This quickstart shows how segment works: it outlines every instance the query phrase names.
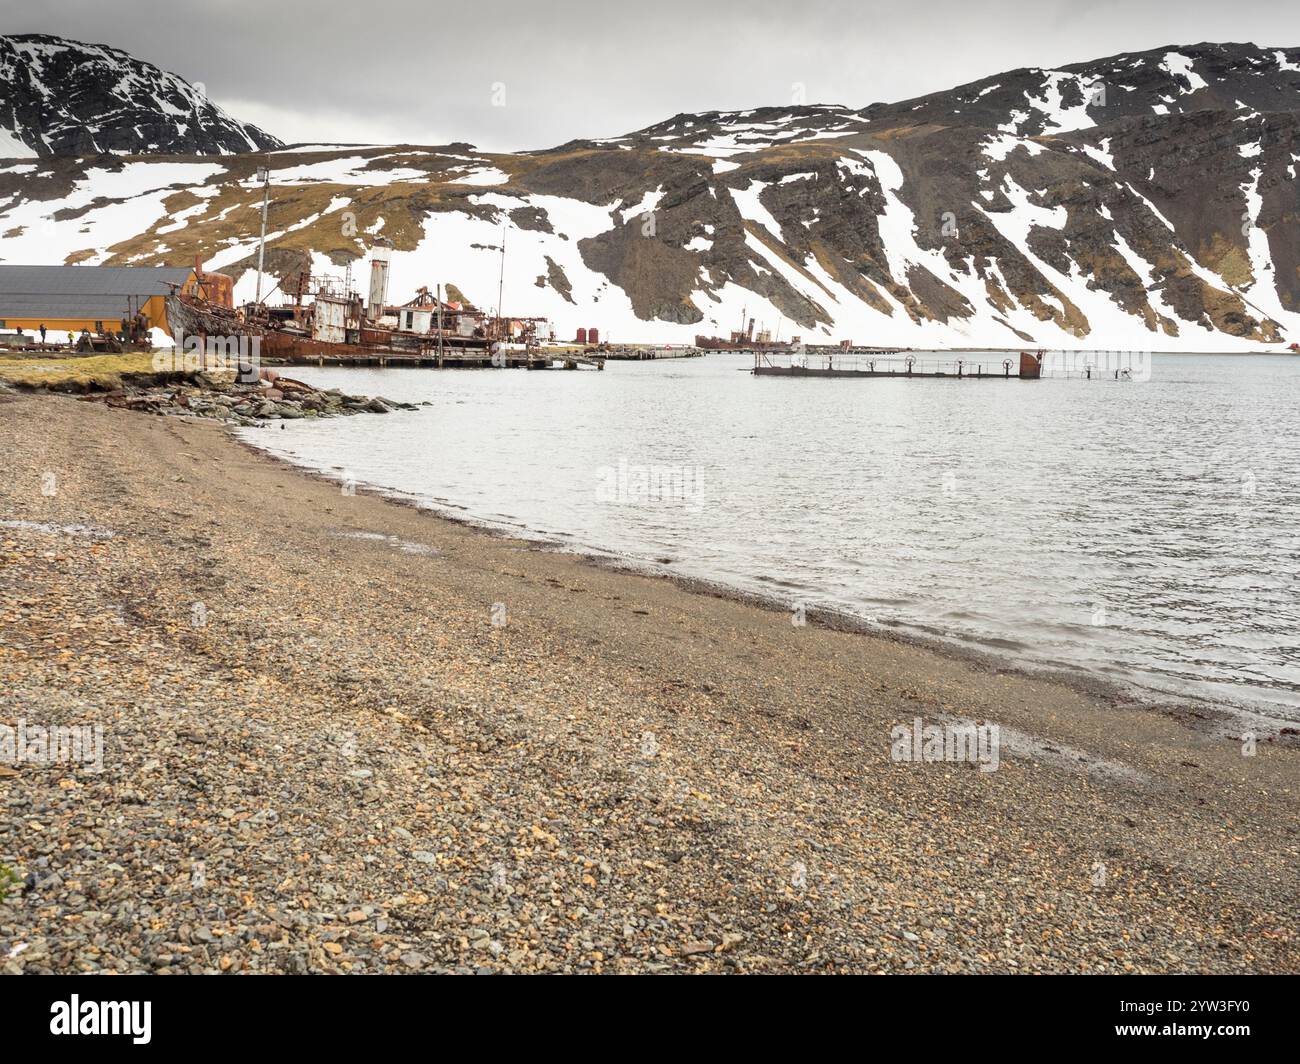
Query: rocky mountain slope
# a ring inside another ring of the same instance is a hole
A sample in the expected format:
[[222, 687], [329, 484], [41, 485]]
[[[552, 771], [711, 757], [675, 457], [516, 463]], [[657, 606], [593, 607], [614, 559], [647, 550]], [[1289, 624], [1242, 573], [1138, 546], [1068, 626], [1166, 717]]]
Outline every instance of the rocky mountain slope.
[[260, 195], [251, 178], [265, 157], [273, 171], [268, 267], [280, 278], [363, 270], [365, 249], [379, 235], [395, 245], [391, 298], [404, 301], [419, 285], [453, 284], [480, 306], [494, 307], [504, 238], [507, 311], [550, 316], [562, 338], [591, 325], [615, 339], [680, 342], [736, 328], [745, 312], [783, 337], [920, 347], [965, 345], [1200, 350], [1282, 347], [1300, 337], [1300, 50], [1207, 44], [1112, 57], [1059, 70], [1017, 70], [919, 99], [859, 109], [813, 106], [679, 116], [626, 136], [509, 155], [478, 153], [465, 144], [440, 147], [314, 145], [232, 157], [54, 158], [0, 164], [0, 262], [180, 263], [197, 257], [240, 277], [238, 293], [251, 298]]
[[257, 128], [236, 121], [211, 102], [197, 86], [117, 49], [42, 35], [0, 36], [0, 157], [109, 154], [224, 154], [280, 148], [282, 143]]

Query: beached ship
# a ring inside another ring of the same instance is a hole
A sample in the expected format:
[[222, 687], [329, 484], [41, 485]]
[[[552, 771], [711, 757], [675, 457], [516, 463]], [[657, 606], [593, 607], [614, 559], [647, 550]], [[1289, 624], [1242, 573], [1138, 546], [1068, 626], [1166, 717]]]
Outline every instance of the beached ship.
[[[262, 289], [270, 170], [257, 171], [263, 185], [262, 226], [257, 258], [257, 287], [254, 302], [236, 308], [232, 277], [203, 269], [197, 262], [193, 287], [175, 286], [165, 301], [169, 326], [179, 346], [183, 337], [224, 338], [226, 348], [233, 342], [256, 347], [260, 361], [372, 364], [543, 366], [551, 363], [535, 353], [542, 342], [553, 339], [545, 318], [506, 318], [499, 312], [489, 317], [465, 300], [444, 300], [441, 288], [420, 287], [412, 300], [398, 306], [387, 303], [392, 246], [381, 237], [372, 245], [368, 299], [352, 289], [350, 266], [343, 279], [299, 274], [287, 299], [274, 306], [262, 300]], [[502, 245], [502, 277], [505, 251]]]
[[545, 318], [506, 318], [486, 315], [467, 301], [444, 299], [440, 285], [435, 292], [422, 286], [409, 301], [396, 306], [386, 301], [392, 249], [379, 243], [372, 250], [368, 299], [353, 291], [349, 278], [299, 276], [288, 299], [276, 306], [260, 301], [235, 307], [233, 281], [228, 275], [196, 268], [196, 283], [191, 291], [174, 290], [166, 299], [168, 321], [174, 336], [239, 337], [257, 340], [261, 361], [295, 363], [461, 365], [530, 365], [530, 352], [550, 336]]
[[229, 275], [203, 270], [200, 263], [196, 263], [194, 286], [188, 290], [176, 285], [165, 299], [166, 321], [173, 339], [178, 341], [187, 336], [210, 336], [247, 335], [250, 331], [242, 316], [236, 311], [233, 301], [234, 281]]

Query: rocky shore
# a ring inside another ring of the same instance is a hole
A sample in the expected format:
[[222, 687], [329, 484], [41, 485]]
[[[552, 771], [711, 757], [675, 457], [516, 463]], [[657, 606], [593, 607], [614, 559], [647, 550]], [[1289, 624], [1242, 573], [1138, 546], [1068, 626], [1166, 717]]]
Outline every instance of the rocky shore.
[[[1300, 753], [1285, 737], [1262, 736], [1250, 755], [1221, 729], [1189, 727], [1180, 712], [871, 635], [793, 624], [787, 615], [499, 538], [286, 467], [238, 442], [213, 420], [162, 417], [50, 395], [0, 395], [0, 726], [101, 728], [103, 766], [17, 757], [0, 765], [0, 967], [7, 972], [1293, 972], [1300, 969], [1296, 932], [1300, 847], [1295, 814]], [[996, 772], [959, 762], [902, 762], [890, 754], [892, 729], [918, 720], [997, 723], [1004, 738]]]
[[[77, 359], [49, 363], [57, 370], [48, 378], [29, 372], [16, 384], [5, 380], [4, 363], [0, 361], [0, 394], [11, 394], [16, 390], [73, 394], [88, 402], [102, 403], [113, 408], [156, 414], [211, 419], [246, 426], [277, 419], [328, 418], [364, 413], [381, 413], [417, 409], [414, 405], [378, 397], [348, 395], [337, 389], [320, 389], [265, 368], [257, 372], [256, 378], [248, 381], [232, 370], [156, 371], [116, 370], [114, 359], [106, 359], [107, 367], [97, 373], [76, 373]], [[123, 366], [132, 367], [130, 360], [122, 359]]]
[[180, 383], [127, 386], [109, 393], [87, 395], [89, 401], [101, 401], [111, 407], [164, 415], [176, 415], [215, 419], [245, 426], [276, 419], [328, 418], [363, 413], [385, 413], [416, 408], [412, 405], [378, 397], [350, 396], [337, 389], [320, 389], [264, 369], [260, 380], [244, 383], [237, 381], [232, 373], [224, 374], [194, 373]]

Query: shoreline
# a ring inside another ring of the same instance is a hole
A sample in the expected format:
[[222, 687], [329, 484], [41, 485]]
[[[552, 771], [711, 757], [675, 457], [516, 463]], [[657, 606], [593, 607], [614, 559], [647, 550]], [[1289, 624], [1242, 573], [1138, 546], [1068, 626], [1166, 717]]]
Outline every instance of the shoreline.
[[[1294, 799], [1300, 756], [1292, 744], [1260, 742], [1257, 756], [1121, 697], [954, 656], [888, 632], [851, 633], [732, 596], [563, 554], [367, 490], [344, 496], [328, 476], [266, 453], [212, 423], [149, 417], [53, 396], [0, 397], [0, 437], [16, 472], [0, 489], [0, 519], [113, 530], [108, 540], [0, 526], [0, 670], [9, 678], [0, 719], [102, 720], [108, 734], [104, 773], [28, 763], [0, 779], [16, 815], [0, 850], [21, 881], [0, 904], [0, 954], [18, 971], [1300, 971], [1294, 923], [1297, 874]], [[1008, 736], [997, 772], [958, 763], [900, 764], [890, 758], [891, 728], [914, 719], [991, 721]], [[84, 933], [91, 912], [112, 913], [107, 932]], [[45, 471], [57, 472], [57, 494], [41, 494]]]
[[[1300, 749], [1298, 721], [1277, 714], [1276, 706], [1224, 699], [1217, 705], [1212, 697], [1161, 688], [1157, 685], [1105, 677], [1079, 666], [1017, 660], [1015, 652], [981, 647], [950, 633], [926, 631], [914, 625], [884, 626], [842, 609], [809, 605], [805, 613], [807, 625], [894, 642], [957, 660], [991, 673], [1041, 679], [1066, 686], [1091, 697], [1145, 707], [1219, 738], [1234, 737], [1244, 728], [1266, 731], [1270, 740]], [[519, 540], [540, 551], [561, 554], [608, 571], [664, 581], [681, 590], [754, 607], [790, 620], [790, 607], [774, 593], [767, 594], [721, 580], [664, 571], [649, 559], [639, 559], [586, 545], [577, 546], [542, 534], [529, 535], [472, 515], [454, 503], [444, 507], [412, 493], [357, 480], [354, 490], [499, 540]], [[263, 447], [232, 430], [231, 437], [240, 445], [294, 473], [336, 486], [339, 480], [321, 467], [296, 461]]]

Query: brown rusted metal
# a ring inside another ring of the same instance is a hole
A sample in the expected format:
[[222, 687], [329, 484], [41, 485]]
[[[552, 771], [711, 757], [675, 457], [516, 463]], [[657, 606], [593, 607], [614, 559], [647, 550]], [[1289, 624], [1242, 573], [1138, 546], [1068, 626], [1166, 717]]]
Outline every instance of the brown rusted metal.
[[[290, 301], [274, 307], [262, 302], [234, 308], [233, 281], [224, 274], [205, 272], [197, 261], [193, 286], [175, 286], [166, 303], [169, 324], [174, 337], [199, 337], [206, 351], [208, 337], [257, 339], [261, 358], [267, 361], [374, 364], [502, 364], [492, 358], [492, 341], [516, 339], [521, 343], [505, 357], [504, 365], [531, 365], [545, 359], [537, 345], [548, 336], [546, 318], [486, 316], [469, 303], [445, 302], [423, 285], [412, 300], [398, 306], [387, 304], [388, 261], [392, 250], [379, 240], [373, 250], [368, 300], [351, 289], [350, 274], [341, 286], [336, 279], [299, 273], [284, 290]], [[314, 302], [305, 301], [314, 292]]]
[[1040, 379], [1044, 352], [1040, 350], [1036, 353], [1020, 352], [1019, 373], [1019, 379]]

